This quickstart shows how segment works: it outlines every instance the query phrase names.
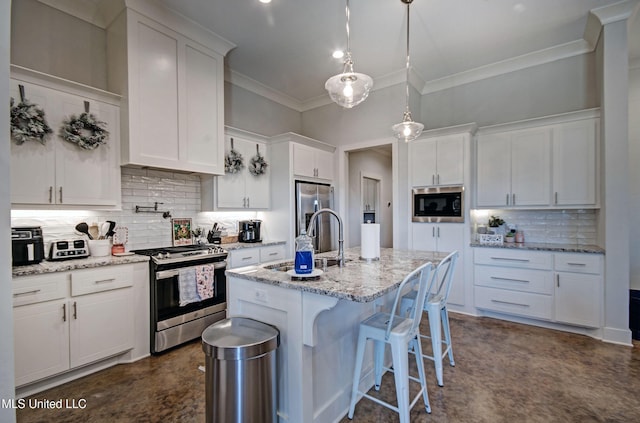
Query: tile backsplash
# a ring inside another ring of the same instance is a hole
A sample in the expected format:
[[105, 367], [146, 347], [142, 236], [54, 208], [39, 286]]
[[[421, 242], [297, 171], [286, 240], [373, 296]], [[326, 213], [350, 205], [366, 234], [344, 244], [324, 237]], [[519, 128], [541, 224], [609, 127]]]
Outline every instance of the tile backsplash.
[[[261, 218], [257, 212], [201, 212], [200, 175], [158, 170], [122, 167], [122, 211], [91, 211], [47, 210], [30, 211], [16, 210], [12, 211], [12, 226], [42, 226], [46, 244], [55, 239], [79, 237], [74, 228], [76, 224], [83, 221], [89, 223], [110, 220], [115, 221], [118, 226], [128, 227], [128, 237], [127, 250], [171, 246], [171, 218], [163, 218], [163, 212], [168, 211], [173, 218], [192, 218], [192, 228], [202, 227], [206, 233], [216, 221], [227, 233], [233, 236], [237, 231], [237, 221], [246, 219]], [[135, 212], [137, 206], [141, 206], [149, 210], [157, 203], [158, 213]]]
[[473, 210], [471, 214], [474, 233], [477, 225], [487, 225], [490, 215], [498, 216], [504, 220], [507, 225], [514, 225], [518, 230], [524, 232], [525, 242], [585, 245], [597, 245], [597, 210], [589, 209], [566, 210]]

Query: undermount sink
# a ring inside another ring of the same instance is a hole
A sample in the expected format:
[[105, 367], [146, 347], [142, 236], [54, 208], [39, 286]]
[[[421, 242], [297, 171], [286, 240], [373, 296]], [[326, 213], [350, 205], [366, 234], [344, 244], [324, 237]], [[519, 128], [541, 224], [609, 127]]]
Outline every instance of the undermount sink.
[[[275, 271], [286, 272], [294, 269], [294, 261], [288, 261], [286, 262], [273, 264], [271, 265], [265, 265], [264, 268]], [[314, 258], [314, 267], [318, 269], [323, 269], [325, 259], [321, 258]], [[336, 258], [326, 258], [326, 267], [331, 267], [335, 266], [339, 264], [339, 260]], [[345, 263], [349, 261], [349, 259], [345, 259]]]

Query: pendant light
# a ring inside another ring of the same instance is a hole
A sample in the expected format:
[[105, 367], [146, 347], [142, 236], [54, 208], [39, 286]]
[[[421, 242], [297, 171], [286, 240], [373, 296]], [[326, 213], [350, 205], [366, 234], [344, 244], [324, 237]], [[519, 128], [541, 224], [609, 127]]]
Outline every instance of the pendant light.
[[373, 79], [365, 74], [354, 72], [350, 48], [350, 29], [349, 25], [350, 17], [349, 0], [346, 0], [346, 21], [347, 43], [343, 72], [328, 79], [325, 84], [325, 88], [334, 102], [345, 108], [351, 108], [363, 102], [367, 97], [373, 85]]
[[401, 123], [397, 123], [391, 127], [397, 139], [407, 142], [414, 140], [421, 134], [424, 127], [423, 123], [413, 122], [409, 106], [409, 74], [410, 66], [409, 43], [409, 15], [410, 5], [413, 0], [401, 0], [401, 2], [407, 5], [407, 44], [406, 67], [406, 108], [403, 115], [403, 119]]

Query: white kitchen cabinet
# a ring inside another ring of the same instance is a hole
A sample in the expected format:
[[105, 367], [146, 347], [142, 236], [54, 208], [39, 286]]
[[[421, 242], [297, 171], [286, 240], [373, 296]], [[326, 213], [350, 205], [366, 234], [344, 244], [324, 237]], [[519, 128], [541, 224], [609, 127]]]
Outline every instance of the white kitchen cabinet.
[[597, 206], [598, 201], [596, 196], [597, 188], [597, 159], [599, 119], [594, 118], [553, 126], [553, 206]]
[[293, 170], [295, 175], [323, 179], [332, 180], [334, 176], [334, 158], [332, 153], [327, 151], [301, 144], [293, 144]]
[[245, 247], [237, 249], [228, 250], [228, 268], [235, 268], [266, 263], [272, 261], [283, 260], [286, 255], [286, 249], [284, 244], [280, 245], [261, 246], [259, 245]]
[[128, 104], [123, 110], [122, 120], [126, 123], [122, 136], [122, 164], [155, 167], [183, 171], [222, 175], [224, 171], [224, 85], [223, 64], [224, 56], [232, 45], [219, 37], [157, 5], [146, 4], [144, 12], [153, 15], [148, 17], [128, 7], [107, 27], [107, 41], [109, 88], [124, 95]]
[[[225, 155], [230, 151], [232, 142], [234, 150], [242, 155], [244, 162], [244, 168], [236, 173], [226, 173], [222, 176], [215, 177], [215, 204], [211, 203], [214, 196], [213, 189], [213, 177], [208, 175], [201, 177], [202, 210], [227, 209], [268, 209], [270, 205], [270, 160], [266, 143], [262, 140], [255, 137], [252, 139], [243, 134], [243, 130], [228, 131], [225, 137]], [[268, 164], [266, 172], [260, 175], [253, 175], [249, 170], [251, 159], [258, 155], [258, 150]], [[239, 136], [233, 134], [241, 134]]]
[[[43, 108], [48, 123], [53, 131], [44, 145], [32, 140], [19, 145], [11, 140], [11, 201], [15, 208], [44, 205], [57, 207], [76, 206], [104, 209], [119, 208], [121, 203], [120, 180], [120, 148], [119, 99], [114, 95], [39, 74], [13, 66], [11, 82], [11, 96], [19, 102], [19, 84], [24, 87], [27, 99]], [[92, 150], [86, 150], [61, 138], [58, 133], [64, 121], [72, 115], [78, 116], [85, 111], [85, 102], [88, 102], [89, 112], [95, 115], [97, 119], [104, 122], [109, 135], [106, 143]]]
[[555, 258], [555, 318], [559, 322], [588, 327], [601, 327], [601, 302], [604, 294], [602, 272], [602, 255], [586, 254], [556, 253]]
[[411, 185], [415, 187], [445, 185], [464, 185], [464, 176], [465, 150], [464, 145], [467, 135], [463, 134], [450, 134], [452, 135], [441, 136], [416, 140], [409, 145], [409, 154], [411, 166]]
[[13, 278], [15, 375], [17, 387], [125, 352], [134, 347], [133, 284], [133, 264]]
[[362, 179], [363, 189], [363, 202], [362, 207], [364, 212], [376, 212], [378, 193], [378, 187], [379, 181], [371, 178], [364, 177]]
[[477, 141], [477, 207], [517, 207], [550, 206], [551, 142], [551, 128], [543, 127], [495, 134], [481, 135]]
[[451, 223], [412, 223], [412, 249], [423, 251], [433, 251], [449, 253], [455, 251], [459, 251], [459, 257], [456, 266], [448, 301], [449, 303], [463, 306], [465, 303], [465, 291], [464, 287], [465, 283], [465, 247], [464, 236], [466, 228], [465, 224]]

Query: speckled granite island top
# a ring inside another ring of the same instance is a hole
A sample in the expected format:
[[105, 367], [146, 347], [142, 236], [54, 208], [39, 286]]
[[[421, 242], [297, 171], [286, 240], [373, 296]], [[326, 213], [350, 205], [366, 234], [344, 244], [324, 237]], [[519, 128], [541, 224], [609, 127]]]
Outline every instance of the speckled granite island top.
[[286, 244], [286, 241], [268, 240], [270, 241], [264, 240], [262, 242], [250, 243], [240, 243], [242, 242], [226, 243], [220, 244], [220, 246], [228, 251], [243, 249], [248, 248], [255, 248]]
[[14, 277], [43, 274], [57, 272], [68, 271], [78, 269], [92, 268], [104, 266], [125, 264], [149, 261], [149, 257], [140, 255], [130, 255], [117, 257], [113, 256], [95, 257], [91, 257], [59, 261], [44, 261], [38, 264], [22, 266], [14, 266], [12, 269], [12, 276]]
[[[317, 280], [293, 280], [286, 272], [270, 269], [260, 266], [251, 266], [226, 271], [227, 278], [234, 277], [273, 285], [285, 288], [315, 293], [357, 302], [370, 302], [398, 288], [404, 277], [410, 272], [425, 262], [431, 261], [435, 266], [448, 254], [444, 253], [401, 250], [389, 248], [382, 248], [380, 260], [367, 262], [360, 259], [360, 247], [356, 247], [345, 250], [345, 257], [347, 261], [345, 267], [334, 266], [330, 267]], [[316, 257], [323, 257], [332, 258], [336, 256], [336, 251], [316, 255]]]
[[562, 244], [544, 243], [507, 243], [507, 242], [500, 244], [482, 244], [478, 242], [472, 242], [470, 247], [497, 248], [537, 251], [564, 252], [601, 254], [605, 254], [605, 250], [603, 248], [593, 245]]

